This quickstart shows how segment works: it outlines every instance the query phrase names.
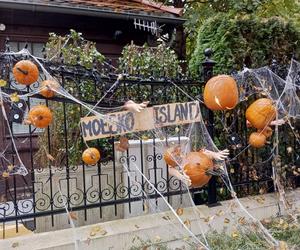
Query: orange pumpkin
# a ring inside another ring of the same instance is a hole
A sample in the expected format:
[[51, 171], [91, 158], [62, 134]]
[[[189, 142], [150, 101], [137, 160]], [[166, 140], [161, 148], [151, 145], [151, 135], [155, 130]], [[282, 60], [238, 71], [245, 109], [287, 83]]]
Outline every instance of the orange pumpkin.
[[38, 68], [34, 63], [29, 60], [22, 60], [15, 64], [15, 65], [13, 69], [13, 74], [16, 81], [21, 84], [25, 85], [29, 85], [37, 81], [39, 76], [39, 72]]
[[271, 127], [268, 126], [263, 129], [264, 130], [261, 129], [256, 132], [261, 133], [267, 138], [271, 137], [273, 133], [273, 131]]
[[169, 165], [171, 167], [176, 167], [181, 160], [181, 150], [180, 146], [176, 145], [178, 146], [169, 147], [165, 152], [163, 156], [164, 159], [167, 165]]
[[251, 133], [251, 134], [249, 138], [249, 143], [252, 147], [256, 148], [260, 148], [264, 146], [265, 146], [266, 140], [266, 136], [264, 134], [256, 132], [255, 132]]
[[100, 159], [100, 151], [99, 153], [98, 149], [94, 148], [89, 148], [87, 149], [83, 152], [82, 157], [83, 162], [87, 164], [88, 165], [93, 165], [97, 163]]
[[40, 88], [41, 86], [40, 94], [45, 97], [48, 98], [50, 98], [54, 96], [55, 94], [56, 93], [52, 90], [57, 90], [59, 88], [59, 84], [55, 81], [51, 80], [46, 80], [42, 82]]
[[236, 82], [231, 76], [225, 75], [217, 75], [219, 76], [212, 77], [206, 84], [204, 90], [204, 102], [207, 107], [212, 110], [227, 110], [232, 109], [237, 105], [239, 101], [239, 97], [238, 90]]
[[272, 100], [267, 98], [260, 98], [250, 105], [246, 111], [246, 119], [250, 122], [252, 126], [258, 129], [263, 129], [267, 126], [275, 119], [276, 115], [276, 109], [273, 104]]
[[30, 109], [29, 113], [28, 114], [28, 119], [30, 123], [31, 124], [38, 128], [45, 128], [52, 122], [53, 116], [51, 111], [47, 106], [43, 105], [37, 105]]
[[201, 151], [199, 152], [192, 152], [188, 153], [184, 161], [185, 161], [184, 170], [185, 174], [189, 176], [191, 180], [191, 186], [194, 187], [201, 187], [207, 184], [211, 178], [212, 177], [205, 172], [213, 167], [213, 163], [211, 159], [206, 155], [202, 152]]

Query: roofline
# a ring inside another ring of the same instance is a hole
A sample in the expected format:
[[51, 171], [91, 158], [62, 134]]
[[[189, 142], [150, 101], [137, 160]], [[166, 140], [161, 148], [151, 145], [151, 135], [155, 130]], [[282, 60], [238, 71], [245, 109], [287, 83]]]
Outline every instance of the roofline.
[[5, 0], [7, 1], [0, 0], [0, 8], [15, 9], [22, 10], [26, 10], [36, 12], [44, 12], [55, 13], [68, 14], [89, 16], [98, 17], [118, 19], [128, 20], [132, 20], [136, 18], [145, 18], [150, 21], [155, 21], [167, 24], [174, 24], [179, 25], [184, 23], [187, 20], [182, 18], [176, 17], [160, 16], [154, 15], [140, 14], [132, 12], [124, 13], [117, 13], [113, 11], [109, 10], [105, 10], [96, 8], [71, 6], [58, 6], [49, 4], [35, 3], [24, 3], [13, 1]]

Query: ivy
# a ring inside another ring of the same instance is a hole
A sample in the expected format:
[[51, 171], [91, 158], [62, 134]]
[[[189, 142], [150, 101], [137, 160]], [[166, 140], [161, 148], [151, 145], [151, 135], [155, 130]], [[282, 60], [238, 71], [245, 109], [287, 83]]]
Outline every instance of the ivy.
[[138, 46], [132, 43], [124, 47], [121, 58], [119, 60], [119, 70], [124, 71], [131, 75], [142, 75], [145, 77], [153, 76], [154, 77], [163, 77], [175, 78], [178, 74], [182, 72], [179, 61], [175, 52], [175, 51], [165, 45], [164, 43], [160, 44], [156, 47], [149, 47], [146, 43], [142, 46]]

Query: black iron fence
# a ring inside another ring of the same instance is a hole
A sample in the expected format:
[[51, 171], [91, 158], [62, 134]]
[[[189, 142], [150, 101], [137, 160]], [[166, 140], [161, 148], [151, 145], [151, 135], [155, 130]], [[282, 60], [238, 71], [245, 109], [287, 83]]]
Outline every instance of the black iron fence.
[[[16, 154], [11, 142], [14, 138], [19, 153], [29, 172], [27, 176], [0, 177], [0, 223], [5, 224], [14, 221], [18, 231], [18, 224], [23, 223], [38, 231], [52, 230], [61, 218], [59, 214], [66, 213], [65, 203], [68, 210], [80, 213], [84, 221], [91, 222], [124, 217], [147, 210], [146, 199], [154, 199], [156, 206], [163, 208], [157, 192], [130, 166], [135, 163], [162, 194], [172, 203], [180, 204], [186, 191], [176, 178], [169, 176], [168, 170], [162, 158], [162, 149], [158, 147], [159, 138], [149, 135], [139, 134], [141, 139], [133, 140], [125, 158], [120, 156], [115, 149], [116, 138], [94, 140], [91, 144], [101, 149], [102, 161], [95, 167], [84, 166], [80, 158], [85, 145], [81, 137], [78, 124], [80, 117], [86, 115], [86, 111], [77, 103], [62, 96], [46, 99], [37, 93], [27, 98], [25, 103], [28, 108], [42, 101], [54, 111], [55, 122], [44, 130], [37, 130], [29, 125], [23, 126], [13, 121], [13, 115], [10, 121], [13, 137], [9, 135], [2, 116], [1, 121], [0, 146], [6, 157], [12, 162], [17, 163]], [[150, 100], [152, 105], [173, 102], [191, 101], [181, 90], [183, 90], [191, 96], [200, 99], [204, 82], [212, 76], [215, 63], [210, 57], [210, 51], [206, 51], [206, 57], [201, 70], [201, 79], [193, 80], [180, 76], [176, 79], [159, 78], [155, 79], [137, 75], [128, 77], [124, 71], [124, 76], [112, 90], [118, 76], [109, 66], [88, 70], [78, 65], [72, 66], [61, 63], [52, 63], [43, 59], [39, 59], [50, 74], [58, 79], [64, 88], [75, 97], [93, 106], [107, 91], [111, 90], [99, 105], [103, 112], [108, 112], [121, 105], [130, 98], [136, 101]], [[271, 160], [267, 160], [271, 150], [268, 146], [261, 150], [249, 149], [228, 164], [228, 171], [239, 196], [273, 191]], [[231, 157], [235, 156], [247, 145], [248, 131], [244, 115], [247, 104], [242, 102], [238, 108], [230, 112], [214, 114], [203, 106], [203, 116], [209, 130], [217, 145], [231, 149]], [[6, 93], [26, 94], [35, 91], [40, 85], [34, 84], [29, 87], [20, 87], [15, 83], [11, 73], [13, 65], [25, 56], [17, 55], [0, 55], [1, 77], [9, 83], [1, 89]], [[200, 189], [190, 189], [196, 204], [216, 205], [217, 201], [231, 197], [219, 178], [212, 178], [208, 186]], [[296, 164], [298, 147], [293, 135], [283, 137], [281, 150], [293, 149], [292, 153], [286, 153], [285, 164]], [[122, 168], [121, 161], [127, 161], [129, 171], [135, 179], [134, 183], [129, 182], [128, 173]], [[289, 179], [292, 188], [300, 184], [296, 177]], [[5, 103], [8, 113], [17, 111], [8, 103]], [[288, 126], [280, 129], [285, 135], [290, 132]], [[5, 162], [1, 160], [2, 168], [6, 167]], [[178, 134], [178, 138], [183, 140], [182, 135]], [[45, 229], [45, 223], [49, 224]]]

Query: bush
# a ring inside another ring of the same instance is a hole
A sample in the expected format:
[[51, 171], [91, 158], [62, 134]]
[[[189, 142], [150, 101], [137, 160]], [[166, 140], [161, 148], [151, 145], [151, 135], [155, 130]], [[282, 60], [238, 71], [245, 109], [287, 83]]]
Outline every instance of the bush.
[[233, 70], [241, 70], [245, 64], [248, 67], [255, 68], [271, 64], [272, 59], [276, 59], [280, 65], [288, 65], [290, 60], [293, 55], [297, 57], [300, 52], [299, 42], [300, 40], [300, 34], [291, 22], [285, 22], [282, 18], [276, 17], [265, 19], [255, 17], [251, 15], [247, 15], [238, 18], [226, 13], [220, 13], [206, 20], [200, 28], [198, 33], [197, 44], [190, 61], [189, 68], [192, 74], [198, 75], [200, 65], [204, 58], [203, 52], [205, 48], [212, 48], [214, 52], [213, 58], [217, 63], [215, 69], [217, 73], [229, 73]]

